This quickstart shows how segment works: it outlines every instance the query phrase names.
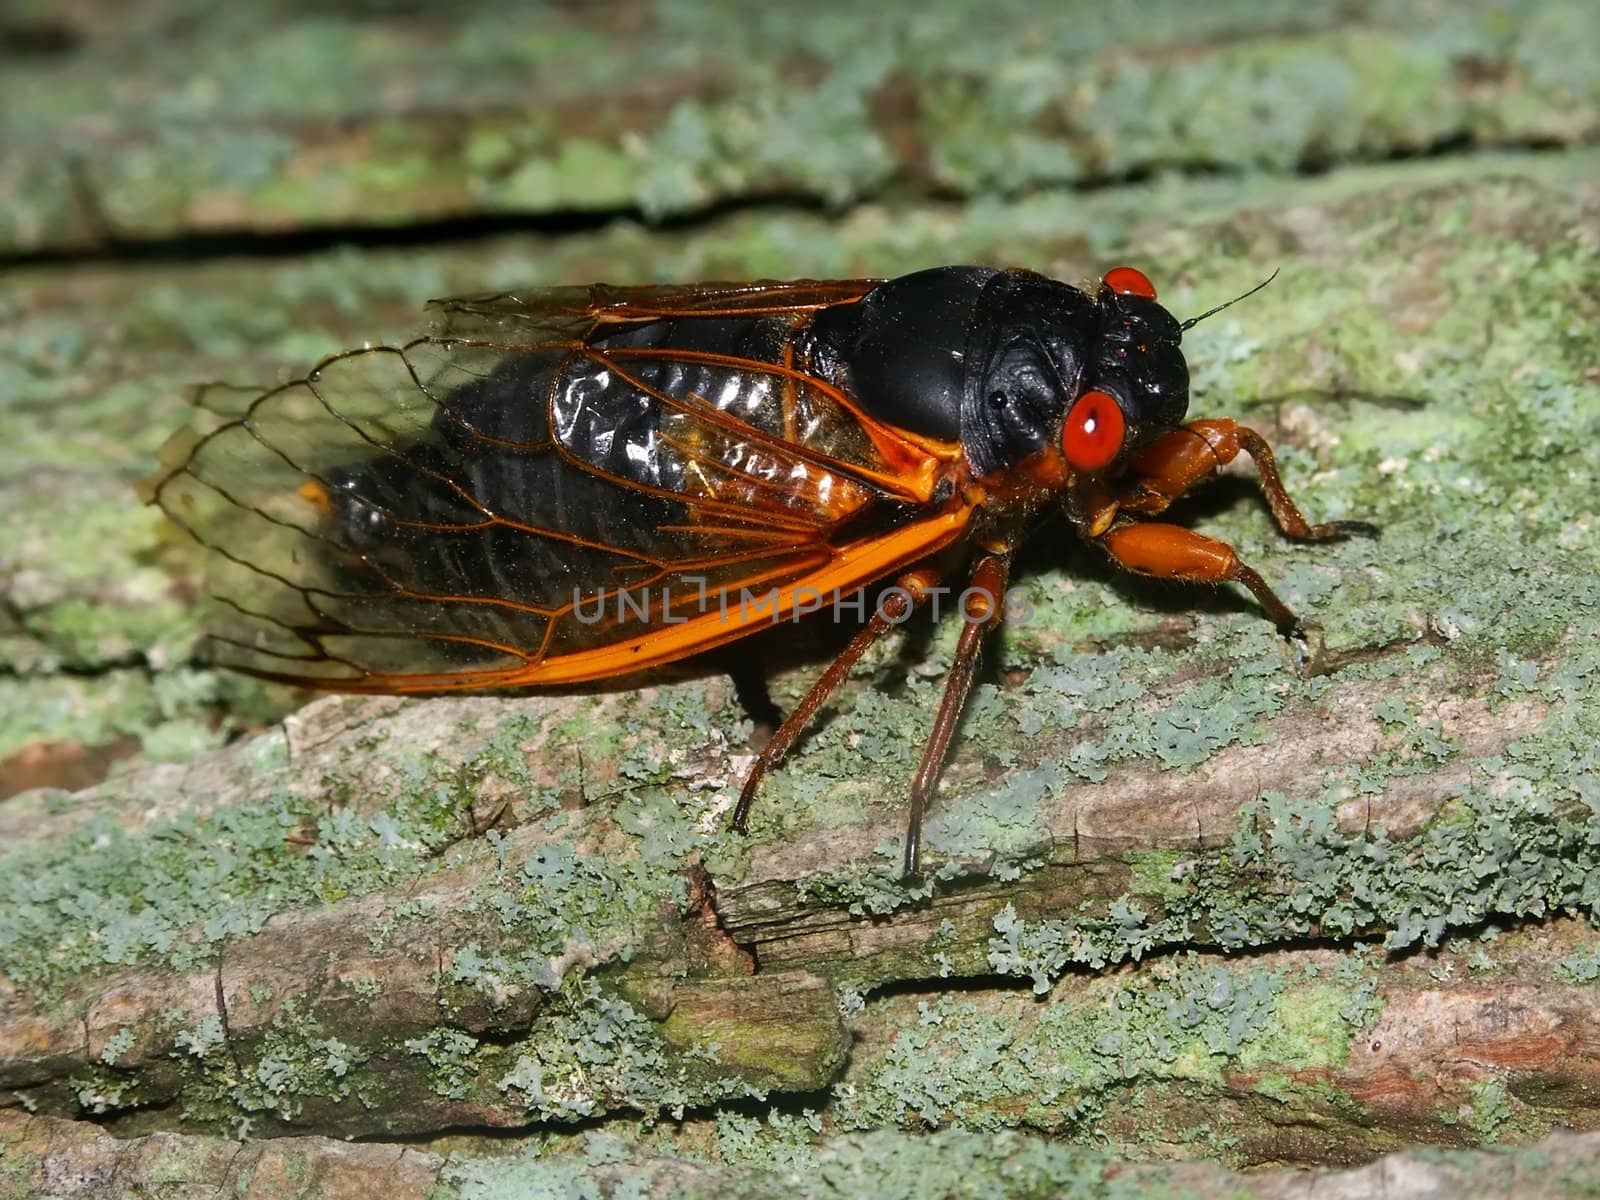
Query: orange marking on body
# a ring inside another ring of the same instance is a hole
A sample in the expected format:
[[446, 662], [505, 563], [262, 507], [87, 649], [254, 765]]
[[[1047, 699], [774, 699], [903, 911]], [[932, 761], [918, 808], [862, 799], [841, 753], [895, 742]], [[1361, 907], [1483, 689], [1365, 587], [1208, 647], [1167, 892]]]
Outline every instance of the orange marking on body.
[[[750, 623], [738, 620], [738, 597], [732, 596], [726, 618], [718, 608], [678, 624], [663, 626], [613, 644], [552, 656], [526, 667], [492, 671], [422, 674], [374, 674], [363, 679], [328, 681], [322, 685], [355, 692], [402, 693], [577, 683], [611, 677], [671, 662], [748, 635]], [[778, 588], [771, 616], [763, 608], [763, 621], [789, 620], [799, 603], [811, 603], [813, 593], [846, 595], [948, 545], [963, 532], [971, 515], [970, 508], [960, 507], [907, 526], [888, 535], [843, 547], [825, 564]], [[727, 595], [731, 588], [761, 581], [759, 577], [722, 588], [720, 593], [708, 592], [707, 607], [716, 595]], [[302, 680], [311, 687], [321, 681]]]
[[330, 495], [326, 487], [316, 480], [309, 480], [296, 489], [297, 494], [315, 508], [324, 521], [332, 520], [333, 509]]
[[1177, 526], [1162, 524], [1131, 524], [1105, 534], [1102, 541], [1113, 556], [1129, 569], [1157, 576], [1199, 582], [1222, 582], [1231, 579], [1238, 562], [1235, 552], [1225, 543]]

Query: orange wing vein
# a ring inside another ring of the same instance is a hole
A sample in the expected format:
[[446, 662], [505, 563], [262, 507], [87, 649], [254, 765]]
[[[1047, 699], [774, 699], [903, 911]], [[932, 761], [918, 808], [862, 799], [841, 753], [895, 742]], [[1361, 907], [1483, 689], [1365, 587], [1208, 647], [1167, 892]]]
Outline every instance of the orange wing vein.
[[[844, 389], [810, 374], [795, 360], [793, 333], [817, 307], [856, 300], [872, 281], [633, 289], [591, 288], [441, 301], [442, 333], [331, 357], [302, 379], [265, 392], [173, 458], [154, 495], [171, 517], [211, 551], [211, 587], [224, 619], [214, 638], [219, 662], [271, 678], [337, 690], [407, 692], [589, 681], [657, 665], [721, 644], [876, 581], [959, 538], [971, 514], [963, 502], [932, 503], [935, 485], [959, 451], [873, 421]], [[675, 349], [664, 321], [733, 320], [749, 355]]]

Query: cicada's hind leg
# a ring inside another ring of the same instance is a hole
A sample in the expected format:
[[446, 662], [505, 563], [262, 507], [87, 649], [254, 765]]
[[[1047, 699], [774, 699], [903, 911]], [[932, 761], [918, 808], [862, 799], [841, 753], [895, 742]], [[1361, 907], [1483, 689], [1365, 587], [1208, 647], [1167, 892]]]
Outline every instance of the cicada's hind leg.
[[1134, 485], [1117, 502], [1121, 511], [1150, 517], [1164, 511], [1174, 500], [1236, 458], [1241, 450], [1250, 455], [1257, 468], [1261, 490], [1278, 525], [1285, 535], [1295, 540], [1322, 541], [1354, 535], [1376, 536], [1378, 527], [1363, 521], [1340, 521], [1310, 524], [1284, 487], [1271, 447], [1260, 434], [1229, 419], [1198, 420], [1165, 435], [1138, 453], [1127, 468]]
[[964, 623], [936, 717], [912, 785], [905, 843], [904, 875], [909, 878], [918, 875], [920, 863], [920, 844], [923, 815], [935, 789], [948, 750], [969, 693], [984, 635], [1002, 621], [1010, 562], [1010, 554], [989, 554], [978, 561], [962, 598]]
[[885, 595], [873, 615], [817, 680], [776, 731], [758, 756], [746, 780], [732, 818], [732, 826], [736, 831], [745, 832], [753, 799], [766, 773], [780, 762], [817, 711], [871, 646], [888, 631], [903, 621], [927, 600], [938, 583], [940, 577], [930, 569], [918, 569], [903, 575]]

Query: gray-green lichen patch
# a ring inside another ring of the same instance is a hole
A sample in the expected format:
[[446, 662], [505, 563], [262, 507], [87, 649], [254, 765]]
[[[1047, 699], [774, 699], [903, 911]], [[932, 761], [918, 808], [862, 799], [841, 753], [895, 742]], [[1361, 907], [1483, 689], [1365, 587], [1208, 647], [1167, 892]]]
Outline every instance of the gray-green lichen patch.
[[55, 988], [90, 971], [156, 956], [178, 971], [209, 961], [224, 938], [260, 929], [274, 914], [312, 899], [324, 902], [362, 893], [434, 869], [430, 856], [461, 835], [462, 813], [447, 784], [422, 773], [390, 803], [368, 816], [355, 809], [329, 809], [303, 794], [273, 788], [269, 770], [257, 799], [206, 813], [177, 810], [134, 831], [126, 830], [114, 810], [91, 815], [44, 843], [11, 843], [3, 860], [8, 893], [0, 915], [0, 944], [9, 978], [33, 988]]
[[[1321, 214], [1260, 212], [1207, 233], [1177, 230], [1158, 238], [1153, 250], [1173, 274], [1170, 302], [1182, 312], [1249, 286], [1236, 242], [1258, 260], [1295, 245], [1295, 266], [1248, 307], [1189, 333], [1198, 413], [1238, 413], [1276, 434], [1287, 479], [1316, 517], [1371, 517], [1383, 528], [1381, 539], [1296, 547], [1279, 537], [1261, 506], [1241, 501], [1205, 515], [1200, 527], [1229, 539], [1318, 629], [1303, 657], [1228, 593], [1195, 596], [1129, 582], [1085, 559], [1024, 574], [1034, 618], [1008, 631], [998, 685], [979, 689], [927, 839], [934, 863], [1025, 862], [1044, 853], [1065, 822], [1076, 840], [1141, 839], [1140, 826], [1100, 811], [1120, 781], [1138, 777], [1157, 829], [1177, 828], [1186, 809], [1194, 841], [1231, 837], [1238, 804], [1262, 790], [1404, 831], [1417, 820], [1416, 799], [1427, 792], [1462, 801], [1471, 837], [1499, 837], [1512, 819], [1534, 840], [1542, 812], [1569, 816], [1563, 846], [1525, 851], [1544, 862], [1545, 888], [1502, 881], [1512, 906], [1556, 902], [1583, 867], [1586, 798], [1592, 798], [1597, 552], [1594, 503], [1600, 407], [1584, 325], [1600, 287], [1600, 265], [1581, 210], [1517, 180], [1487, 180], [1470, 187], [1381, 194]], [[847, 777], [834, 762], [859, 743], [874, 790], [907, 772], [934, 683], [913, 677], [909, 703], [890, 704], [865, 691], [786, 768], [812, 794], [830, 794], [816, 777]], [[896, 906], [891, 847], [828, 877], [828, 889], [878, 912]], [[1432, 922], [1465, 919], [1471, 905], [1432, 913], [1438, 898], [1418, 879], [1418, 911], [1391, 914], [1404, 941]], [[780, 775], [787, 829], [806, 823]], [[894, 824], [883, 819], [864, 837], [873, 846]], [[1477, 842], [1481, 861], [1496, 862], [1494, 842]]]
[[[735, 1118], [719, 1124], [720, 1162], [633, 1145], [600, 1131], [587, 1133], [567, 1147], [532, 1146], [499, 1157], [451, 1155], [441, 1175], [445, 1195], [462, 1200], [491, 1200], [524, 1194], [587, 1195], [609, 1186], [694, 1198], [727, 1196], [828, 1198], [861, 1195], [914, 1200], [936, 1187], [950, 1197], [1071, 1195], [1089, 1200], [1265, 1200], [1314, 1188], [1333, 1194], [1366, 1195], [1381, 1192], [1399, 1200], [1446, 1194], [1471, 1194], [1497, 1200], [1536, 1196], [1580, 1195], [1593, 1186], [1592, 1135], [1557, 1134], [1538, 1145], [1473, 1153], [1427, 1149], [1393, 1156], [1366, 1167], [1312, 1173], [1268, 1171], [1235, 1174], [1209, 1163], [1169, 1164], [1123, 1162], [1105, 1152], [1008, 1132], [985, 1134], [951, 1131], [919, 1135], [887, 1130], [833, 1137], [816, 1149], [751, 1137], [757, 1122]], [[806, 1120], [773, 1114], [768, 1125], [805, 1129]]]
[[182, 23], [149, 14], [77, 36], [76, 22], [58, 17], [71, 35], [58, 55], [10, 59], [0, 81], [0, 244], [29, 248], [201, 230], [370, 224], [506, 210], [537, 213], [630, 209], [654, 215], [700, 211], [720, 201], [788, 194], [839, 206], [898, 190], [978, 198], [1169, 171], [1273, 172], [1427, 151], [1441, 144], [1569, 144], [1593, 137], [1600, 102], [1582, 50], [1598, 36], [1592, 5], [1566, 0], [1502, 7], [1479, 0], [1423, 17], [1405, 4], [1379, 4], [1355, 13], [1328, 0], [1284, 10], [1261, 0], [1107, 8], [963, 0], [939, 5], [825, 6], [749, 16], [729, 4], [646, 3], [620, 22], [601, 10], [333, 11], [309, 20], [284, 4], [189, 13]]
[[[1594, 1021], [1593, 1002], [1577, 990], [1537, 1000], [1522, 986], [1487, 987], [1467, 980], [1477, 947], [1465, 946], [1402, 966], [1373, 950], [1284, 952], [1238, 963], [1190, 954], [1161, 958], [1138, 973], [1064, 979], [1043, 1004], [1018, 991], [892, 994], [869, 1000], [854, 1021], [857, 1042], [851, 1070], [819, 1112], [830, 1130], [899, 1127], [1025, 1128], [1187, 1156], [1202, 1146], [1208, 1156], [1245, 1163], [1293, 1156], [1333, 1161], [1371, 1155], [1403, 1142], [1399, 1129], [1428, 1127], [1437, 1140], [1491, 1141], [1505, 1135], [1536, 1136], [1571, 1118], [1561, 1095], [1532, 1086], [1565, 1053], [1556, 1046]], [[1536, 977], [1543, 948], [1507, 948]], [[781, 1121], [764, 1137], [784, 1145]], [[1452, 1046], [1469, 1048], [1465, 1060], [1449, 1060]], [[1506, 1021], [1508, 1000], [1527, 1014]], [[1562, 1030], [1541, 1046], [1538, 1031]]]
[[[102, 1115], [160, 1109], [238, 1129], [304, 1124], [366, 1132], [373, 1127], [422, 1130], [464, 1123], [570, 1121], [628, 1108], [653, 1113], [786, 1086], [822, 1085], [843, 1059], [844, 1036], [825, 982], [795, 980], [781, 999], [764, 995], [781, 977], [752, 981], [748, 1013], [720, 1005], [731, 987], [679, 990], [683, 971], [746, 970], [736, 951], [697, 918], [693, 863], [723, 832], [714, 815], [726, 792], [706, 791], [699, 806], [676, 795], [684, 780], [725, 777], [727, 740], [742, 727], [720, 686], [692, 682], [664, 691], [619, 693], [609, 702], [603, 734], [590, 700], [548, 701], [520, 714], [515, 702], [478, 700], [420, 706], [386, 701], [328, 701], [278, 735], [234, 750], [146, 808], [137, 775], [107, 784], [75, 811], [53, 812], [39, 793], [5, 814], [19, 832], [40, 825], [5, 855], [0, 940], [9, 1017], [0, 1046], [0, 1076], [48, 1111], [70, 1104]], [[221, 800], [209, 787], [232, 768], [231, 793]], [[93, 1062], [70, 1063], [86, 1036]]]
[[[751, 1138], [751, 1122], [733, 1118], [719, 1124], [718, 1147], [724, 1161], [715, 1165], [669, 1155], [645, 1155], [622, 1140], [591, 1133], [570, 1150], [543, 1155], [534, 1149], [512, 1158], [457, 1158], [447, 1164], [440, 1178], [460, 1200], [486, 1200], [546, 1188], [557, 1194], [578, 1194], [626, 1164], [643, 1168], [629, 1174], [679, 1197], [709, 1197], [731, 1194], [759, 1197], [872, 1195], [897, 1198], [922, 1196], [935, 1178], [946, 1195], [961, 1197], [991, 1194], [997, 1186], [1014, 1195], [1050, 1195], [1062, 1190], [1095, 1200], [1131, 1200], [1149, 1194], [1141, 1183], [1111, 1178], [1110, 1161], [1096, 1151], [1003, 1134], [996, 1136], [950, 1133], [915, 1139], [888, 1130], [837, 1138], [818, 1150], [794, 1143], [787, 1149]], [[807, 1126], [775, 1115], [770, 1125]]]
[[[696, 1054], [671, 1045], [656, 1022], [579, 970], [550, 992], [535, 1016], [510, 1037], [502, 1030], [472, 1032], [444, 1020], [410, 1029], [355, 1023], [334, 1030], [292, 999], [258, 1035], [209, 1046], [204, 1055], [182, 1058], [174, 1090], [162, 1102], [178, 1105], [182, 1121], [224, 1128], [235, 1135], [312, 1128], [351, 1133], [423, 1133], [459, 1125], [490, 1126], [560, 1125], [620, 1112], [681, 1116], [688, 1106], [764, 1095], [764, 1090], [736, 1068], [726, 1068], [713, 1047]], [[97, 1112], [133, 1108], [114, 1095]]]
[[[899, 270], [938, 257], [1026, 257], [1059, 275], [1092, 271], [1086, 251], [1126, 234], [1176, 312], [1194, 312], [1257, 281], [1263, 263], [1290, 263], [1271, 289], [1190, 332], [1197, 414], [1242, 414], [1279, 442], [1286, 479], [1314, 516], [1372, 516], [1385, 527], [1380, 541], [1294, 547], [1279, 538], [1245, 484], [1226, 482], [1178, 518], [1229, 539], [1318, 627], [1303, 651], [1280, 641], [1241, 596], [1142, 586], [1046, 533], [1021, 572], [1034, 612], [1007, 634], [975, 699], [927, 832], [931, 877], [910, 889], [897, 878], [902, 789], [920, 747], [954, 629], [909, 630], [865, 664], [758, 803], [752, 840], [723, 834], [749, 730], [715, 684], [556, 699], [325, 703], [218, 757], [133, 770], [87, 794], [36, 793], [5, 803], [0, 945], [13, 1085], [41, 1107], [99, 1106], [131, 1120], [289, 1123], [343, 1130], [566, 1122], [634, 1110], [655, 1118], [772, 1089], [834, 1090], [813, 1106], [818, 1122], [881, 1122], [915, 1077], [928, 1086], [894, 1121], [1037, 1126], [1122, 1140], [1160, 1108], [1162, 1148], [1201, 1144], [1244, 1160], [1315, 1157], [1314, 1147], [1238, 1137], [1285, 1114], [1327, 1124], [1368, 1154], [1355, 1128], [1382, 1098], [1360, 1049], [1374, 999], [1356, 983], [1181, 956], [1192, 947], [1266, 948], [1304, 937], [1427, 946], [1479, 927], [1595, 910], [1596, 657], [1593, 297], [1600, 289], [1590, 201], [1533, 180], [1460, 177], [1430, 187], [1396, 183], [1315, 206], [1307, 184], [1208, 227], [1097, 209], [1066, 224], [1077, 200], [1058, 196], [966, 215], [859, 216], [839, 231], [805, 218], [746, 219], [662, 245], [633, 230], [608, 231], [542, 263], [523, 242], [477, 284], [591, 270], [602, 251], [682, 277], [783, 261]], [[176, 542], [131, 521], [96, 525], [138, 546], [52, 568], [49, 536], [7, 543], [42, 584], [22, 637], [91, 673], [118, 633], [187, 704], [239, 713], [196, 673], [159, 670], [162, 613], [116, 625], [114, 581], [127, 564], [194, 577]], [[304, 318], [255, 322], [247, 306], [128, 305], [169, 379], [208, 342], [243, 357], [257, 335], [275, 356], [395, 301], [411, 279], [359, 288], [340, 310], [335, 275], [279, 263], [264, 289], [275, 312], [312, 296]], [[1449, 1049], [1432, 1043], [1404, 1067], [1406, 1128], [1472, 1141], [1585, 1112], [1588, 1060], [1576, 1051], [1422, 1095], [1413, 1077]], [[807, 1008], [805, 1046], [761, 1059], [760, 1028], [694, 990], [749, 967], [731, 939], [757, 948], [758, 981], [790, 970], [828, 979], [850, 1017], [895, 1027], [840, 1078], [840, 1023]], [[997, 1018], [987, 996], [928, 999], [927, 1017], [881, 983], [1015, 975], [1017, 1022]], [[1582, 1032], [1583, 948], [1564, 946], [1538, 977]], [[70, 448], [90, 420], [42, 400], [29, 419], [58, 443], [56, 469], [89, 471]], [[1389, 1019], [1445, 1029], [1471, 997], [1460, 983]], [[1136, 1055], [1073, 1042], [1072, 1005], [1086, 1030], [1151, 1049], [1132, 1080], [1096, 1071]], [[1026, 1051], [1059, 1102], [1032, 1112], [1011, 1053]], [[158, 437], [133, 437], [115, 471], [132, 478]], [[1085, 976], [1163, 950], [1165, 971]], [[52, 396], [99, 393], [88, 374], [51, 376]], [[1225, 1129], [1206, 1114], [1222, 1088], [1244, 1095]], [[41, 501], [28, 511], [39, 530], [70, 522]], [[103, 420], [134, 427], [138, 404], [127, 396]], [[790, 703], [816, 667], [778, 677]], [[793, 1120], [774, 1133], [772, 1153], [802, 1138]], [[1077, 984], [1114, 999], [1086, 1006]], [[137, 716], [104, 725], [139, 736]]]
[[1376, 965], [1357, 954], [1341, 963], [1272, 969], [1230, 965], [1193, 957], [1166, 958], [1133, 980], [1112, 976], [1080, 988], [1062, 989], [1043, 1007], [1012, 991], [973, 996], [936, 995], [872, 1001], [857, 1023], [859, 1046], [851, 1082], [840, 1089], [829, 1115], [843, 1129], [952, 1124], [983, 1129], [1019, 1124], [1060, 1133], [1083, 1133], [1096, 1127], [1115, 1096], [1161, 1080], [1221, 1086], [1225, 1078], [1267, 1069], [1280, 1075], [1340, 1068], [1348, 1061], [1351, 1040], [1378, 1016]]
[[[1143, 956], [1157, 948], [1198, 942], [1236, 950], [1304, 936], [1345, 938], [1383, 930], [1389, 948], [1437, 944], [1446, 932], [1491, 921], [1569, 913], [1600, 922], [1600, 808], [1583, 808], [1563, 816], [1554, 802], [1520, 780], [1504, 792], [1470, 791], [1414, 837], [1396, 841], [1370, 831], [1347, 833], [1338, 827], [1330, 797], [1294, 806], [1275, 795], [1241, 812], [1241, 828], [1224, 851], [1195, 853], [1181, 865], [1188, 887], [1117, 901], [1106, 912], [1027, 923], [1009, 906], [996, 915], [988, 962], [997, 971], [1031, 977], [1039, 993], [1067, 966], [1102, 967]], [[1540, 761], [1542, 747], [1530, 739], [1511, 748], [1522, 761]], [[1588, 734], [1582, 746], [1560, 745], [1563, 752], [1587, 753]]]
[[[951, 1197], [1072, 1195], [1090, 1200], [1266, 1200], [1309, 1187], [1335, 1194], [1366, 1194], [1381, 1189], [1394, 1200], [1467, 1192], [1492, 1200], [1580, 1195], [1592, 1189], [1595, 1134], [1558, 1134], [1532, 1146], [1476, 1152], [1417, 1150], [1359, 1168], [1307, 1173], [1291, 1168], [1235, 1174], [1214, 1165], [1126, 1163], [1101, 1150], [1065, 1146], [1014, 1133], [909, 1135], [893, 1131], [837, 1137], [817, 1149], [751, 1143], [752, 1119], [720, 1121], [714, 1153], [676, 1154], [664, 1146], [634, 1143], [605, 1129], [452, 1152], [304, 1137], [237, 1142], [206, 1135], [161, 1135], [119, 1139], [87, 1123], [0, 1113], [0, 1197], [19, 1200], [45, 1189], [62, 1200], [95, 1200], [112, 1190], [205, 1189], [247, 1200], [357, 1200], [379, 1191], [392, 1200], [496, 1200], [524, 1196], [665, 1195], [686, 1197], [831, 1198], [868, 1194], [901, 1200], [926, 1197], [932, 1179]], [[780, 1122], [803, 1131], [811, 1122], [798, 1116]]]

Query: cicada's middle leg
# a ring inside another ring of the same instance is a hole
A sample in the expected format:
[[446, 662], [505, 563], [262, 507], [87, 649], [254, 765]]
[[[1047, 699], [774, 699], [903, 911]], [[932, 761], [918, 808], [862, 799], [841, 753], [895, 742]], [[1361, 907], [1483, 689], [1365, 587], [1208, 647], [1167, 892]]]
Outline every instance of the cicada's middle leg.
[[901, 576], [868, 621], [818, 679], [774, 733], [755, 761], [743, 787], [732, 818], [732, 826], [736, 831], [745, 832], [753, 799], [765, 774], [782, 760], [811, 719], [870, 647], [891, 629], [906, 619], [930, 597], [940, 578], [931, 569], [918, 569]]
[[[912, 783], [904, 853], [904, 875], [913, 878], [919, 871], [922, 818], [935, 789], [971, 685], [984, 635], [1000, 623], [1003, 615], [1010, 554], [989, 553], [980, 559], [963, 594], [964, 625], [929, 737]], [[753, 799], [765, 774], [781, 761], [814, 715], [871, 645], [930, 598], [941, 577], [931, 569], [918, 569], [901, 576], [873, 616], [820, 677], [776, 731], [755, 762], [744, 785], [732, 819], [733, 829], [745, 832]]]

